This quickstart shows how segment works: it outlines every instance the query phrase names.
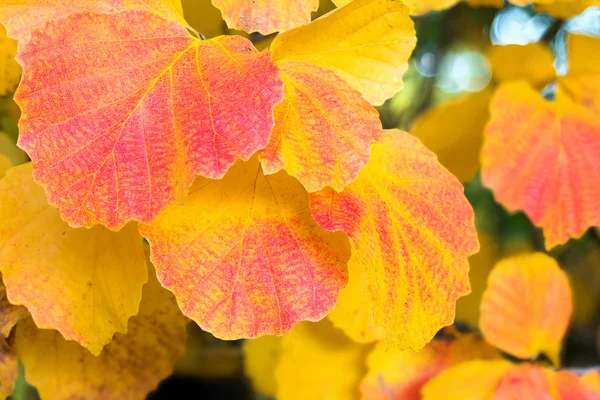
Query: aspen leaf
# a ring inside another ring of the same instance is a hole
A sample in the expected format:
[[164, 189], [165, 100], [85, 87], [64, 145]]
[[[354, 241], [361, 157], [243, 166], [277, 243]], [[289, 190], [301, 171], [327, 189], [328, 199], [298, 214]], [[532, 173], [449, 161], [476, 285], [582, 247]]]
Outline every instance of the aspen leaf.
[[251, 338], [267, 334], [281, 336], [302, 320], [320, 320], [334, 307], [337, 296], [347, 279], [346, 265], [350, 252], [348, 240], [342, 233], [333, 234], [320, 228], [311, 218], [306, 192], [298, 182], [283, 172], [265, 177], [254, 157], [250, 162], [237, 164], [223, 180], [216, 181], [200, 178], [194, 185], [185, 205], [173, 206], [151, 223], [140, 225], [141, 234], [150, 242], [152, 259], [162, 284], [174, 293], [184, 314], [195, 321], [204, 329], [223, 339]]
[[462, 185], [438, 163], [434, 154], [428, 150], [415, 138], [404, 132], [393, 130], [385, 132], [380, 142], [373, 145], [371, 161], [354, 182], [339, 194], [329, 188], [310, 195], [311, 212], [318, 223], [327, 230], [345, 232], [354, 243], [356, 259], [367, 272], [369, 294], [373, 303], [374, 324], [384, 326], [389, 344], [417, 350], [429, 342], [438, 330], [454, 321], [454, 309], [457, 298], [469, 293], [468, 270], [468, 257], [478, 250], [473, 211], [463, 194]]
[[512, 368], [512, 364], [508, 361], [504, 360], [475, 360], [456, 365], [447, 369], [429, 381], [424, 385], [421, 393], [423, 400], [437, 400], [441, 399], [450, 400], [481, 399], [489, 400], [494, 399], [494, 392], [500, 381], [508, 371]]
[[277, 336], [263, 336], [259, 338], [248, 340], [244, 343], [243, 349], [244, 359], [244, 367], [246, 375], [250, 378], [254, 390], [259, 393], [266, 396], [275, 397], [276, 393], [276, 389], [275, 370], [280, 360], [282, 351], [282, 338]]
[[71, 228], [61, 220], [57, 210], [48, 205], [42, 188], [32, 180], [31, 163], [10, 169], [0, 184], [0, 267], [10, 303], [25, 305], [39, 327], [57, 329], [65, 338], [76, 341], [98, 355], [105, 344], [109, 343], [114, 333], [127, 331], [127, 319], [137, 313], [143, 285], [147, 280], [146, 262], [143, 254], [142, 239], [134, 225], [129, 225], [117, 233], [99, 226], [89, 230]]
[[554, 56], [550, 47], [543, 43], [538, 42], [526, 45], [498, 45], [492, 46], [488, 52], [488, 58], [491, 62], [493, 78], [500, 82], [520, 79], [528, 81], [532, 85], [542, 87], [550, 82], [555, 78], [556, 74], [553, 64], [554, 62]]
[[572, 298], [568, 279], [554, 259], [542, 253], [533, 253], [514, 256], [500, 261], [493, 269], [488, 280], [488, 286], [482, 298], [480, 328], [486, 339], [500, 349], [522, 359], [534, 358], [540, 353], [545, 353], [555, 365], [560, 365], [560, 356], [561, 342], [568, 326], [572, 311]]
[[309, 192], [317, 191], [329, 186], [339, 191], [355, 179], [359, 172], [368, 163], [371, 142], [376, 140], [380, 135], [381, 127], [377, 111], [354, 90], [332, 72], [319, 66], [296, 61], [283, 61], [278, 63], [284, 83], [285, 90], [284, 101], [275, 108], [275, 126], [268, 147], [259, 155], [263, 170], [267, 174], [275, 173], [282, 169], [299, 180]]
[[385, 331], [382, 326], [375, 326], [373, 312], [373, 304], [368, 289], [368, 275], [366, 270], [354, 254], [348, 263], [348, 284], [339, 294], [336, 307], [327, 315], [335, 327], [343, 331], [349, 338], [358, 343], [368, 343], [385, 338]]
[[600, 178], [600, 136], [600, 120], [593, 118], [582, 108], [564, 101], [554, 103], [545, 100], [525, 82], [517, 81], [501, 85], [496, 91], [491, 103], [491, 118], [486, 128], [481, 156], [483, 183], [493, 190], [496, 198], [510, 211], [523, 210], [535, 224], [543, 228], [548, 249], [565, 242], [570, 238], [581, 236], [589, 226], [600, 225], [600, 186], [596, 185]]
[[409, 66], [407, 62], [416, 43], [416, 38], [412, 20], [408, 17], [408, 10], [399, 0], [356, 0], [306, 25], [280, 34], [273, 41], [270, 48], [274, 61], [293, 60], [314, 64], [331, 70], [362, 94], [366, 100], [375, 105], [379, 105], [403, 88], [402, 76]]
[[365, 372], [365, 359], [372, 346], [354, 343], [341, 332], [333, 327], [329, 321], [324, 320], [318, 323], [303, 322], [298, 324], [291, 332], [282, 339], [283, 350], [279, 364], [275, 372], [277, 384], [277, 399], [284, 400], [306, 399], [325, 400], [333, 399], [348, 400], [359, 400], [359, 383]]
[[176, 21], [186, 25], [180, 0], [58, 0], [3, 0], [0, 6], [0, 20], [6, 26], [9, 36], [19, 40], [28, 39], [32, 31], [47, 22], [62, 18], [72, 13], [83, 12], [100, 12], [107, 13], [128, 10], [135, 10], [152, 12], [162, 17]]
[[311, 23], [311, 12], [317, 11], [319, 4], [319, 0], [279, 0], [275, 1], [261, 0], [212, 0], [213, 4], [220, 9], [225, 20], [229, 28], [240, 30], [247, 32], [258, 32], [264, 35], [284, 31]]
[[187, 321], [181, 314], [172, 295], [160, 286], [151, 270], [149, 283], [145, 285], [139, 314], [130, 319], [127, 335], [117, 333], [111, 343], [107, 345], [99, 356], [94, 356], [86, 349], [71, 341], [66, 341], [57, 331], [38, 329], [30, 318], [18, 324], [16, 334], [16, 346], [18, 354], [24, 365], [28, 382], [37, 387], [42, 399], [71, 399], [83, 397], [87, 399], [142, 399], [156, 387], [160, 381], [170, 375], [176, 360], [184, 352], [185, 346]]
[[479, 169], [479, 152], [481, 147], [485, 125], [489, 118], [488, 107], [492, 92], [489, 88], [474, 94], [469, 94], [460, 98], [431, 108], [417, 118], [412, 127], [410, 133], [418, 138], [426, 147], [435, 152], [441, 164], [451, 172], [462, 182], [468, 182]]
[[33, 160], [35, 181], [45, 187], [50, 204], [59, 208], [62, 217], [73, 227], [88, 226], [100, 223], [116, 231], [129, 220], [150, 221], [166, 206], [184, 198], [188, 188], [198, 174], [211, 178], [221, 178], [236, 159], [246, 159], [267, 145], [273, 124], [272, 109], [282, 100], [283, 88], [276, 67], [265, 52], [259, 54], [247, 39], [231, 36], [202, 41], [191, 36], [183, 25], [144, 11], [125, 11], [111, 14], [78, 13], [46, 23], [43, 29], [34, 31], [30, 41], [21, 47], [18, 58], [24, 67], [23, 79], [14, 97], [22, 110], [19, 144]]
[[361, 384], [362, 398], [370, 400], [391, 400], [395, 399], [410, 400], [420, 400], [422, 386], [429, 380], [450, 366], [475, 359], [488, 359], [499, 358], [498, 352], [492, 347], [479, 337], [473, 334], [459, 336], [451, 340], [435, 340], [425, 346], [419, 353], [403, 350], [396, 348], [388, 349], [384, 342], [380, 342], [370, 354], [367, 361], [368, 372]]
[[21, 73], [21, 68], [14, 58], [17, 52], [17, 42], [7, 37], [5, 28], [0, 24], [0, 96], [6, 95], [14, 90], [18, 84]]

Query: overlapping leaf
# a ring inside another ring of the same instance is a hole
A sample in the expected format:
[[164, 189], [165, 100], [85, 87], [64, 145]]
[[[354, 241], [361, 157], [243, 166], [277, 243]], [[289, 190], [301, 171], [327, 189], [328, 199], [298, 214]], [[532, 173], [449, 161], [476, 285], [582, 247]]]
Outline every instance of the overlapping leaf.
[[416, 43], [415, 32], [406, 7], [400, 1], [390, 0], [355, 0], [347, 5], [314, 21], [308, 25], [285, 32], [276, 37], [270, 47], [275, 61], [294, 60], [314, 64], [331, 70], [362, 94], [372, 104], [379, 105], [403, 88], [402, 76], [408, 67], [407, 61]]
[[62, 217], [73, 226], [91, 226], [98, 222], [116, 230], [130, 220], [150, 221], [167, 205], [183, 198], [197, 174], [219, 179], [237, 159], [246, 159], [267, 145], [273, 124], [272, 109], [281, 100], [283, 88], [276, 67], [270, 60], [268, 53], [258, 53], [247, 39], [232, 36], [203, 41], [193, 38], [183, 25], [146, 11], [125, 11], [111, 14], [77, 13], [46, 23], [43, 29], [34, 31], [30, 40], [20, 50], [19, 59], [24, 67], [23, 79], [15, 97], [23, 112], [19, 145], [27, 151], [34, 163], [34, 178], [47, 190], [49, 202], [59, 208]]
[[129, 225], [119, 232], [113, 232], [103, 227], [96, 227], [90, 230], [70, 228], [60, 217], [57, 210], [48, 205], [42, 188], [33, 182], [30, 163], [9, 170], [7, 175], [0, 183], [0, 268], [11, 303], [25, 305], [39, 327], [58, 329], [66, 339], [75, 340], [95, 354], [99, 354], [103, 346], [109, 342], [115, 332], [126, 332], [128, 318], [137, 314], [143, 285], [147, 280], [147, 273], [141, 238], [135, 225]]
[[157, 15], [185, 24], [180, 0], [4, 0], [0, 6], [0, 21], [6, 26], [10, 36], [19, 40], [27, 39], [32, 31], [41, 26], [46, 22], [55, 20], [77, 12], [100, 12], [107, 13], [128, 10], [136, 10], [156, 13]]
[[275, 108], [275, 126], [268, 147], [259, 154], [264, 173], [271, 174], [284, 169], [299, 180], [308, 191], [318, 191], [329, 185], [339, 191], [356, 178], [359, 172], [368, 163], [371, 142], [377, 139], [381, 131], [381, 124], [376, 110], [362, 98], [360, 94], [332, 72], [322, 67], [302, 62], [285, 60], [278, 63], [285, 86], [284, 101]]
[[329, 189], [310, 195], [311, 210], [318, 223], [326, 229], [333, 231], [342, 230], [353, 240], [357, 260], [367, 272], [369, 294], [373, 303], [374, 323], [385, 327], [387, 341], [403, 348], [421, 349], [440, 328], [453, 322], [455, 301], [469, 291], [468, 274], [468, 257], [477, 251], [478, 247], [472, 209], [464, 197], [462, 185], [449, 173], [440, 166], [434, 155], [413, 137], [401, 131], [386, 131], [380, 143], [372, 145], [372, 160], [356, 179], [341, 194]]
[[181, 314], [171, 293], [162, 288], [154, 276], [154, 272], [150, 271], [151, 278], [145, 287], [139, 313], [129, 321], [128, 333], [124, 335], [117, 333], [112, 341], [97, 358], [76, 343], [64, 340], [59, 333], [53, 330], [39, 330], [30, 318], [17, 325], [16, 345], [18, 354], [24, 365], [26, 377], [29, 383], [36, 386], [42, 399], [68, 399], [79, 398], [83, 395], [87, 399], [143, 399], [150, 391], [154, 390], [160, 381], [171, 374], [175, 360], [184, 352], [186, 336], [185, 326], [187, 321]]
[[481, 310], [480, 329], [489, 342], [504, 351], [523, 359], [534, 358], [540, 353], [545, 353], [556, 365], [560, 365], [560, 356], [561, 342], [568, 326], [572, 311], [571, 292], [567, 276], [553, 259], [541, 252], [510, 257], [499, 262], [489, 276], [488, 285], [481, 302]]
[[7, 37], [5, 28], [0, 25], [0, 96], [6, 95], [15, 89], [19, 81], [21, 73], [21, 68], [14, 58], [17, 52], [17, 42]]
[[481, 156], [483, 182], [493, 190], [496, 198], [511, 211], [524, 210], [535, 224], [543, 227], [548, 249], [565, 242], [570, 238], [581, 236], [588, 227], [600, 224], [600, 187], [596, 184], [600, 179], [600, 125], [600, 119], [592, 117], [589, 112], [566, 100], [554, 103], [543, 99], [540, 94], [524, 82], [517, 81], [504, 84], [497, 89], [491, 104], [491, 118], [486, 130]]
[[450, 366], [476, 359], [492, 359], [500, 357], [498, 352], [479, 337], [472, 334], [468, 334], [449, 340], [432, 341], [421, 351], [417, 353], [396, 348], [388, 349], [384, 342], [380, 342], [368, 357], [368, 372], [361, 384], [362, 398], [366, 400], [421, 400], [421, 388], [429, 380]]
[[256, 31], [264, 35], [287, 30], [308, 24], [311, 20], [311, 12], [317, 11], [319, 4], [319, 0], [281, 0], [277, 1], [259, 0], [213, 0], [213, 4], [220, 9], [227, 24], [231, 28], [245, 31], [250, 33]]
[[253, 158], [250, 162], [237, 164], [223, 180], [213, 181], [201, 178], [194, 185], [186, 204], [172, 207], [150, 224], [141, 225], [140, 230], [150, 243], [153, 260], [161, 283], [175, 294], [185, 315], [193, 319], [204, 329], [219, 337], [228, 339], [266, 335], [283, 335], [301, 320], [320, 320], [334, 307], [339, 291], [346, 283], [346, 266], [349, 256], [348, 239], [341, 233], [332, 234], [323, 230], [313, 221], [308, 208], [307, 193], [298, 182], [283, 172], [270, 176], [263, 176], [257, 159]]

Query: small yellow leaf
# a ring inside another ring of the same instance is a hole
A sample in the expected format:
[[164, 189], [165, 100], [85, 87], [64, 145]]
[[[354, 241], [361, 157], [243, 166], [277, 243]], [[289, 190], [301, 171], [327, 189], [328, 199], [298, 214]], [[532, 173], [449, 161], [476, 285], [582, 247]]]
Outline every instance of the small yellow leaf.
[[186, 336], [185, 326], [187, 321], [181, 314], [171, 293], [161, 287], [151, 270], [151, 280], [144, 287], [143, 299], [140, 305], [140, 313], [129, 321], [129, 329], [126, 335], [117, 333], [112, 341], [98, 357], [94, 356], [86, 349], [71, 341], [65, 341], [58, 331], [38, 329], [30, 318], [18, 324], [16, 334], [16, 344], [17, 352], [24, 365], [27, 381], [37, 387], [42, 399], [69, 399], [84, 398], [88, 400], [121, 399], [142, 399], [157, 386], [159, 382], [171, 373], [177, 357], [184, 352]]
[[569, 1], [557, 1], [546, 4], [536, 4], [536, 11], [546, 13], [556, 18], [563, 19], [568, 19], [579, 14], [589, 7], [600, 5], [600, 0], [573, 0]]
[[100, 226], [89, 229], [74, 229], [62, 221], [56, 209], [48, 205], [43, 189], [33, 181], [30, 163], [10, 169], [0, 184], [0, 268], [10, 302], [25, 305], [38, 326], [58, 330], [68, 339], [77, 341], [95, 354], [99, 354], [105, 344], [109, 343], [115, 332], [126, 332], [128, 319], [137, 313], [143, 285], [147, 280], [147, 269], [140, 236], [135, 225], [130, 224], [117, 233]]
[[413, 23], [408, 14], [408, 10], [401, 1], [391, 0], [354, 0], [349, 4], [326, 15], [305, 26], [282, 33], [275, 38], [271, 45], [271, 52], [275, 61], [286, 59], [301, 61], [314, 64], [331, 70], [357, 90], [362, 93], [366, 100], [375, 105], [379, 105], [403, 88], [402, 76], [408, 67], [408, 60], [416, 43], [416, 38]]
[[21, 67], [14, 58], [17, 52], [17, 43], [15, 40], [8, 38], [4, 27], [0, 24], [0, 96], [6, 95], [14, 90], [18, 84], [21, 73]]
[[522, 359], [534, 358], [540, 353], [545, 353], [556, 366], [560, 364], [561, 341], [567, 329], [572, 311], [572, 298], [568, 279], [554, 259], [542, 253], [533, 253], [514, 256], [500, 261], [494, 268], [489, 277], [488, 286], [483, 296], [481, 307], [480, 329], [488, 341], [500, 349]]
[[479, 169], [479, 153], [483, 139], [483, 132], [489, 117], [488, 108], [492, 93], [492, 89], [484, 89], [483, 91], [465, 96], [431, 108], [416, 119], [410, 133], [418, 138], [426, 147], [435, 152], [440, 163], [456, 176], [462, 182], [468, 182]]
[[511, 80], [525, 80], [535, 86], [541, 87], [549, 83], [555, 78], [556, 74], [555, 70], [553, 66], [554, 58], [551, 48], [543, 43], [540, 42], [526, 45], [496, 45], [491, 47], [488, 53], [488, 57], [492, 67], [493, 78], [499, 82]]
[[247, 340], [244, 344], [243, 348], [244, 360], [244, 367], [246, 374], [250, 379], [254, 390], [259, 393], [266, 396], [275, 397], [276, 393], [276, 389], [275, 370], [280, 360], [282, 351], [282, 338], [277, 336], [270, 336], [266, 335], [256, 339]]
[[571, 75], [579, 74], [600, 73], [600, 37], [595, 37], [582, 34], [576, 34], [570, 33], [568, 37], [567, 57], [568, 63], [568, 74]]
[[298, 324], [290, 333], [283, 338], [283, 350], [280, 363], [276, 370], [277, 392], [277, 399], [282, 400], [308, 399], [315, 400], [353, 400], [359, 397], [359, 382], [365, 372], [365, 359], [372, 346], [354, 343], [341, 332], [333, 327], [329, 321], [324, 320], [318, 323], [303, 322]]

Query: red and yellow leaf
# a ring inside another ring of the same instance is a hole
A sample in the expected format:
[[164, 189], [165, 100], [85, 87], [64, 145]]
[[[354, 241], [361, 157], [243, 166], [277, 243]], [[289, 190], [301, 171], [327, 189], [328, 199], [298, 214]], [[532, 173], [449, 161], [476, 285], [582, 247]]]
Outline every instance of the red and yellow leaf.
[[568, 279], [554, 259], [542, 253], [534, 253], [514, 256], [500, 261], [494, 268], [488, 279], [488, 286], [482, 298], [480, 328], [486, 339], [501, 350], [523, 359], [535, 358], [539, 353], [545, 353], [556, 366], [560, 364], [561, 341], [568, 327], [572, 311], [572, 298]]
[[555, 103], [544, 100], [541, 95], [526, 83], [518, 81], [503, 84], [496, 91], [491, 104], [491, 119], [486, 129], [481, 156], [483, 182], [493, 190], [497, 200], [511, 211], [523, 210], [535, 224], [544, 228], [547, 249], [565, 242], [570, 238], [582, 235], [589, 226], [600, 225], [600, 186], [596, 184], [600, 179], [600, 125], [600, 119], [593, 118], [580, 107], [565, 101]]
[[142, 294], [142, 286], [147, 280], [147, 269], [141, 239], [135, 225], [128, 225], [118, 233], [99, 226], [92, 229], [73, 229], [61, 220], [57, 210], [48, 205], [42, 188], [32, 180], [31, 163], [10, 169], [0, 184], [0, 267], [10, 303], [25, 305], [39, 327], [57, 329], [65, 338], [76, 341], [98, 355], [105, 344], [109, 343], [115, 332], [126, 332], [127, 320], [137, 313]]
[[279, 364], [275, 372], [277, 385], [277, 399], [284, 400], [302, 400], [306, 399], [325, 400], [335, 399], [346, 400], [359, 400], [359, 383], [365, 372], [365, 359], [372, 346], [354, 343], [341, 332], [333, 327], [329, 321], [324, 320], [318, 323], [303, 322], [298, 324], [282, 341], [283, 350]]
[[473, 211], [463, 194], [462, 185], [438, 163], [434, 154], [428, 150], [415, 138], [404, 132], [394, 130], [385, 132], [380, 142], [373, 145], [371, 161], [354, 182], [341, 193], [328, 189], [310, 195], [311, 210], [318, 223], [327, 230], [345, 232], [353, 241], [356, 260], [366, 270], [369, 294], [373, 303], [374, 323], [385, 327], [387, 338], [390, 344], [417, 350], [424, 346], [440, 328], [453, 322], [456, 300], [469, 292], [468, 271], [468, 257], [478, 250]]
[[331, 70], [364, 96], [372, 104], [379, 105], [403, 88], [402, 76], [408, 67], [408, 60], [416, 43], [416, 38], [412, 20], [408, 17], [408, 10], [401, 1], [391, 0], [356, 0], [326, 15], [305, 26], [282, 33], [276, 37], [270, 47], [274, 61], [293, 60], [314, 64]]
[[84, 397], [86, 399], [142, 399], [156, 387], [161, 380], [170, 375], [176, 360], [184, 352], [186, 337], [186, 320], [181, 314], [171, 293], [161, 287], [154, 275], [154, 271], [150, 271], [150, 282], [145, 286], [139, 314], [130, 319], [127, 335], [117, 333], [111, 343], [107, 345], [101, 354], [96, 357], [74, 342], [64, 340], [58, 331], [38, 329], [30, 318], [18, 324], [16, 334], [16, 346], [19, 357], [24, 364], [26, 377], [29, 383], [37, 387], [42, 399], [71, 399]]
[[265, 174], [272, 174], [282, 169], [299, 180], [309, 192], [317, 191], [329, 186], [339, 191], [355, 179], [361, 169], [367, 164], [370, 153], [370, 144], [380, 136], [381, 126], [376, 109], [363, 99], [361, 95], [330, 71], [319, 66], [296, 61], [283, 61], [278, 63], [284, 83], [285, 91], [284, 101], [275, 108], [275, 127], [268, 146], [259, 156]]
[[450, 366], [476, 359], [490, 359], [499, 358], [498, 352], [479, 337], [473, 334], [459, 336], [452, 340], [435, 340], [428, 344], [418, 353], [394, 348], [388, 349], [384, 342], [380, 342], [370, 355], [367, 362], [368, 372], [361, 384], [362, 398], [366, 400], [421, 400], [421, 388], [428, 381]]
[[180, 0], [58, 0], [3, 0], [0, 6], [0, 20], [6, 26], [9, 36], [19, 40], [28, 39], [32, 31], [47, 22], [62, 18], [72, 13], [81, 12], [99, 12], [106, 13], [127, 10], [136, 10], [156, 13], [157, 15], [185, 24]]
[[172, 207], [151, 223], [140, 226], [140, 230], [151, 245], [152, 259], [162, 284], [174, 293], [184, 314], [218, 337], [226, 339], [249, 338], [267, 334], [276, 335], [286, 334], [297, 322], [304, 320], [319, 321], [334, 307], [339, 291], [345, 286], [347, 278], [346, 267], [350, 252], [348, 240], [342, 233], [332, 234], [321, 229], [312, 219], [308, 206], [307, 193], [298, 182], [283, 172], [270, 176], [263, 176], [257, 159], [253, 158], [250, 162], [236, 164], [223, 180], [216, 181], [200, 178], [194, 185], [186, 204]]
[[23, 79], [15, 97], [23, 112], [19, 145], [27, 151], [34, 164], [34, 178], [46, 189], [50, 204], [59, 208], [62, 217], [72, 226], [91, 226], [99, 222], [112, 229], [121, 228], [128, 220], [151, 221], [166, 205], [183, 200], [189, 186], [198, 174], [211, 178], [221, 178], [237, 159], [247, 159], [267, 145], [273, 124], [272, 109], [282, 99], [283, 87], [276, 67], [266, 52], [258, 53], [247, 39], [231, 36], [202, 41], [191, 36], [183, 25], [144, 11], [127, 11], [110, 14], [79, 13], [48, 22], [43, 29], [34, 31], [30, 41], [21, 47], [18, 58], [24, 67]]
[[551, 383], [552, 371], [544, 369], [533, 364], [525, 363], [515, 365], [509, 369], [499, 382], [495, 390], [493, 400], [520, 400], [525, 399], [548, 400], [554, 400], [556, 397]]
[[[590, 375], [584, 376], [580, 376], [568, 371], [559, 371], [552, 375], [552, 383], [555, 385], [561, 400], [600, 400], [600, 387], [596, 386], [592, 383], [588, 382]], [[598, 374], [595, 370], [593, 373]]]
[[311, 13], [317, 11], [319, 4], [319, 0], [280, 0], [276, 1], [260, 0], [212, 0], [213, 4], [220, 9], [225, 20], [229, 28], [240, 30], [250, 33], [257, 31], [263, 35], [267, 35], [276, 32], [280, 32], [305, 25], [311, 23]]

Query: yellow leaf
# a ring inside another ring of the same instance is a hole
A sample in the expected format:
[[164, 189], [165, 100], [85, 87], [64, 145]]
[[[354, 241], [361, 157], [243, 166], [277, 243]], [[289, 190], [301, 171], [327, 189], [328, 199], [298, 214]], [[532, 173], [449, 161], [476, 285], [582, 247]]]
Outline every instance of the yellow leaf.
[[143, 285], [147, 280], [147, 272], [141, 237], [132, 223], [119, 232], [113, 232], [100, 226], [89, 229], [73, 229], [61, 220], [57, 210], [48, 205], [43, 189], [33, 181], [30, 163], [10, 169], [0, 184], [0, 267], [10, 302], [25, 305], [39, 327], [57, 329], [68, 339], [75, 340], [95, 354], [99, 354], [105, 344], [109, 343], [115, 332], [126, 332], [128, 319], [137, 313]]
[[503, 360], [496, 360], [488, 361], [476, 360], [456, 365], [446, 370], [425, 384], [421, 392], [423, 400], [491, 400], [498, 384], [507, 372], [511, 369], [512, 365], [509, 361]]
[[3, 178], [5, 175], [7, 170], [11, 168], [12, 166], [11, 160], [3, 154], [0, 154], [0, 178]]
[[483, 139], [483, 132], [489, 117], [488, 108], [492, 93], [492, 89], [484, 89], [483, 91], [465, 96], [431, 108], [417, 118], [412, 127], [410, 133], [418, 138], [426, 147], [435, 152], [441, 164], [451, 172], [462, 182], [468, 182], [479, 169], [479, 153]]
[[371, 159], [366, 168], [362, 170], [356, 180], [340, 193], [328, 189], [310, 195], [310, 205], [313, 216], [321, 226], [330, 231], [342, 230], [351, 238], [355, 248], [354, 256], [367, 273], [368, 291], [373, 304], [374, 324], [384, 326], [387, 340], [392, 345], [419, 350], [444, 326], [453, 324], [456, 299], [469, 293], [468, 270], [468, 257], [478, 250], [473, 211], [464, 195], [462, 185], [438, 163], [436, 157], [415, 138], [404, 132], [392, 130], [385, 132], [380, 142], [373, 145]]
[[488, 57], [492, 67], [493, 78], [499, 82], [511, 80], [525, 80], [535, 86], [542, 87], [550, 82], [555, 78], [556, 74], [553, 64], [554, 58], [552, 51], [546, 44], [539, 42], [534, 44], [522, 45], [496, 45], [491, 47], [488, 53]]
[[542, 253], [533, 253], [514, 256], [500, 261], [494, 268], [488, 279], [488, 286], [483, 296], [481, 307], [480, 329], [488, 341], [500, 349], [522, 359], [534, 358], [540, 353], [545, 353], [556, 366], [560, 365], [561, 341], [568, 327], [572, 311], [572, 298], [568, 279], [554, 259]]
[[568, 75], [600, 73], [600, 38], [581, 34], [570, 33], [568, 36], [567, 49]]
[[9, 336], [13, 328], [20, 320], [29, 316], [29, 314], [25, 307], [10, 303], [6, 294], [6, 288], [1, 279], [0, 282], [0, 333], [5, 339]]
[[280, 362], [275, 372], [277, 385], [277, 399], [282, 400], [306, 399], [317, 400], [353, 400], [359, 398], [359, 382], [365, 372], [365, 359], [372, 346], [354, 343], [341, 332], [333, 327], [329, 321], [324, 320], [318, 323], [303, 322], [298, 324], [293, 331], [284, 337], [282, 343], [283, 349]]
[[255, 391], [266, 396], [275, 397], [276, 393], [276, 389], [275, 370], [280, 360], [282, 351], [282, 337], [266, 335], [256, 339], [247, 340], [244, 344], [243, 348], [244, 362], [244, 369], [251, 382]]
[[368, 372], [361, 384], [362, 398], [370, 400], [389, 400], [398, 399], [406, 400], [419, 399], [422, 386], [428, 381], [451, 366], [475, 359], [490, 359], [499, 358], [498, 352], [480, 337], [473, 334], [459, 336], [450, 340], [434, 340], [418, 353], [410, 351], [403, 351], [397, 348], [388, 349], [384, 342], [380, 342], [370, 354], [367, 362]]
[[18, 324], [16, 334], [16, 344], [17, 352], [25, 367], [25, 374], [28, 382], [37, 387], [42, 399], [68, 399], [83, 398], [87, 400], [122, 399], [142, 399], [157, 386], [160, 381], [171, 374], [176, 358], [184, 352], [186, 336], [185, 326], [187, 321], [181, 314], [171, 293], [161, 287], [151, 269], [149, 283], [144, 286], [143, 297], [138, 315], [130, 319], [127, 335], [117, 333], [111, 343], [107, 345], [99, 356], [94, 356], [86, 349], [71, 341], [65, 341], [58, 331], [38, 329], [30, 318]]
[[[440, 11], [451, 7], [458, 3], [461, 0], [403, 0], [403, 2], [410, 10], [410, 14], [416, 16], [420, 15], [425, 14], [432, 11]], [[353, 0], [333, 0], [334, 4], [338, 7], [341, 7], [351, 2]]]
[[490, 7], [501, 8], [503, 5], [504, 1], [502, 0], [465, 0], [464, 2], [470, 6], [473, 7]]
[[483, 294], [487, 285], [487, 281], [489, 274], [498, 258], [497, 243], [492, 234], [484, 232], [478, 232], [478, 238], [480, 245], [480, 249], [478, 253], [469, 258], [469, 277], [471, 288], [471, 293], [464, 297], [458, 299], [456, 307], [456, 320], [469, 323], [474, 327], [478, 326], [480, 315], [480, 305]]
[[14, 58], [17, 52], [17, 43], [15, 40], [8, 38], [4, 27], [0, 24], [0, 96], [6, 95], [14, 90], [18, 84], [21, 73], [21, 67]]
[[4, 338], [0, 338], [0, 398], [5, 399], [13, 393], [14, 386], [17, 374], [17, 355], [13, 348], [9, 346]]
[[546, 13], [556, 18], [563, 19], [568, 19], [579, 14], [589, 7], [600, 5], [600, 0], [574, 0], [570, 1], [557, 1], [546, 4], [536, 4], [536, 11]]
[[328, 315], [328, 317], [336, 328], [341, 329], [349, 338], [358, 343], [367, 343], [385, 338], [385, 329], [381, 326], [375, 326], [373, 314], [373, 305], [368, 290], [368, 278], [366, 269], [361, 265], [356, 256], [352, 256], [348, 264], [348, 283], [346, 287], [340, 291], [336, 307]]
[[282, 33], [275, 38], [271, 45], [271, 50], [274, 60], [278, 61], [286, 59], [302, 61], [330, 69], [356, 89], [372, 104], [379, 105], [403, 88], [402, 76], [408, 67], [408, 60], [416, 43], [416, 38], [412, 20], [408, 17], [408, 9], [398, 0], [355, 0], [347, 5], [328, 14], [305, 26]]

